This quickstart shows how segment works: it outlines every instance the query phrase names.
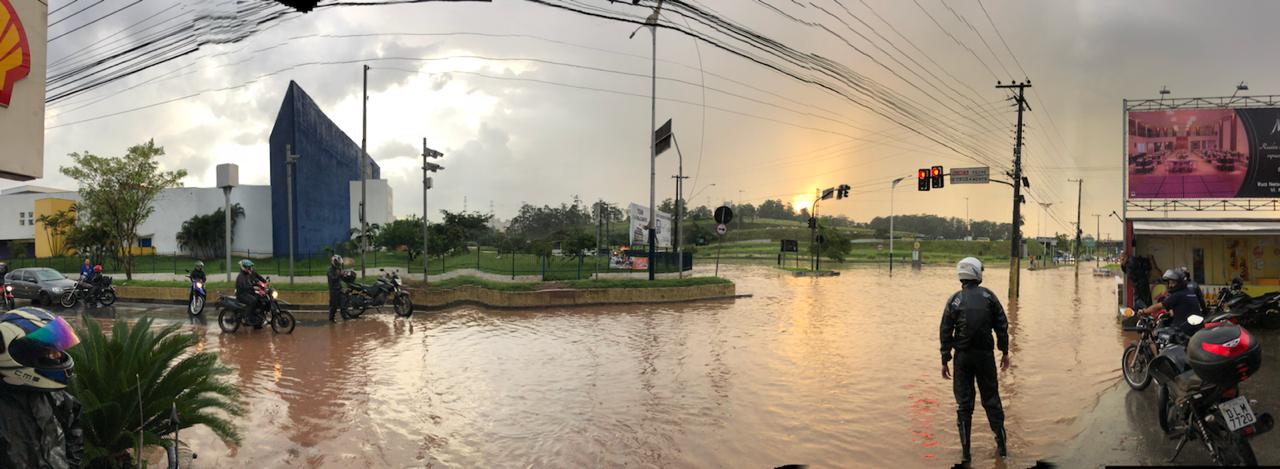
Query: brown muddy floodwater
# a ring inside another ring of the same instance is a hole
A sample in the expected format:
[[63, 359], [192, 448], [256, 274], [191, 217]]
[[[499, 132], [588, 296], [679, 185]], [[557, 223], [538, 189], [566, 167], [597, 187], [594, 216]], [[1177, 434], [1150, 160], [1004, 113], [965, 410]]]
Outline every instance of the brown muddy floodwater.
[[[847, 270], [839, 278], [796, 278], [766, 267], [732, 267], [721, 270], [754, 298], [693, 304], [587, 308], [512, 312], [467, 307], [416, 315], [408, 322], [381, 315], [334, 326], [304, 321], [292, 335], [274, 336], [268, 330], [221, 334], [215, 325], [193, 327], [235, 372], [248, 412], [239, 422], [245, 442], [229, 449], [204, 428], [188, 431], [202, 467], [768, 467], [803, 463], [818, 467], [941, 467], [959, 459], [951, 384], [939, 377], [938, 327], [944, 300], [958, 287], [952, 267], [897, 271], [892, 279], [875, 267]], [[1024, 273], [1022, 307], [1009, 311], [1013, 367], [1000, 375], [1012, 452], [1009, 467], [1022, 467], [1054, 454], [1082, 429], [1077, 417], [1092, 410], [1101, 392], [1119, 379], [1118, 363], [1124, 340], [1115, 321], [1114, 280], [1062, 269]], [[990, 467], [995, 445], [979, 405], [974, 418], [976, 464]], [[991, 267], [985, 285], [1005, 298], [1008, 271]]]

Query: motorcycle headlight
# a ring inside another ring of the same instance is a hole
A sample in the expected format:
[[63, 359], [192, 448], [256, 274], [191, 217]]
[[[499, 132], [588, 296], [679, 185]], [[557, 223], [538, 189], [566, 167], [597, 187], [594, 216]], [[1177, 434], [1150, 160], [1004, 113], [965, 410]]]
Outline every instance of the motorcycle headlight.
[[271, 293], [271, 295], [273, 299], [277, 299], [278, 297], [278, 291], [273, 290]]
[[5, 287], [6, 291], [12, 292], [13, 290], [13, 286], [11, 285], [6, 285]]
[[196, 282], [196, 287], [199, 288], [203, 288], [203, 282]]

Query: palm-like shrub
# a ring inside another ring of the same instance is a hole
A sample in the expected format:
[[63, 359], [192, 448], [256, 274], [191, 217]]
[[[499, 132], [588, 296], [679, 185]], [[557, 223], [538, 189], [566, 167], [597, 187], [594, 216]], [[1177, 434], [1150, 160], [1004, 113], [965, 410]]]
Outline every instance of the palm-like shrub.
[[114, 321], [110, 336], [106, 335], [96, 321], [86, 317], [77, 331], [82, 343], [68, 350], [76, 364], [70, 390], [83, 404], [82, 424], [84, 432], [87, 467], [128, 467], [131, 463], [128, 450], [138, 448], [141, 433], [141, 447], [163, 445], [162, 438], [172, 430], [170, 419], [171, 406], [176, 405], [181, 429], [201, 424], [209, 428], [225, 442], [238, 444], [241, 436], [229, 419], [243, 414], [236, 389], [221, 379], [233, 370], [219, 364], [215, 353], [191, 351], [198, 339], [195, 334], [179, 332], [181, 325], [175, 324], [152, 330], [152, 320], [144, 317], [131, 326], [121, 318]]

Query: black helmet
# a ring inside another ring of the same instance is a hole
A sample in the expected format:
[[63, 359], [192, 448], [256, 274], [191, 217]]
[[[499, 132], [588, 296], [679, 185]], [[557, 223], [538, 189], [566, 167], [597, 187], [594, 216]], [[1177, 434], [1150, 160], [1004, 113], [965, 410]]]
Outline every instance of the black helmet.
[[1235, 276], [1231, 281], [1231, 286], [1230, 284], [1231, 289], [1235, 290], [1239, 290], [1243, 288], [1243, 281], [1240, 276]]
[[1185, 287], [1187, 282], [1186, 278], [1180, 270], [1174, 269], [1167, 269], [1162, 277], [1162, 282], [1172, 282], [1175, 284], [1167, 289], [1170, 291], [1176, 291]]
[[66, 321], [40, 308], [32, 307], [22, 307], [0, 316], [0, 361], [0, 378], [6, 385], [41, 391], [58, 391], [66, 388], [74, 363], [65, 350], [79, 343], [79, 339]]

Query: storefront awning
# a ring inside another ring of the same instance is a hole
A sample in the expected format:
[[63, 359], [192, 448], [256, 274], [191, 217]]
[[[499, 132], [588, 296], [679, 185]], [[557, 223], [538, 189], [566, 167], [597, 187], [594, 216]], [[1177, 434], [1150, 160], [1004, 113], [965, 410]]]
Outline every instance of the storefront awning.
[[1190, 235], [1280, 235], [1280, 222], [1267, 220], [1133, 220], [1133, 234]]

